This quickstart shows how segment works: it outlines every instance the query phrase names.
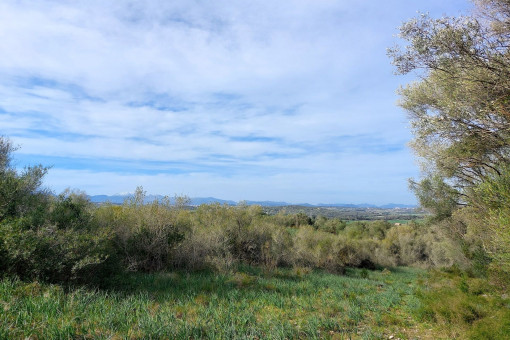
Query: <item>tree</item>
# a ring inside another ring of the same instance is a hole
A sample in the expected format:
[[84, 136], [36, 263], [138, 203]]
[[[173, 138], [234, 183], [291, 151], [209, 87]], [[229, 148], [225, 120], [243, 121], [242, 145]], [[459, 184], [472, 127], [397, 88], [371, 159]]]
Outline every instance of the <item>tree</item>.
[[398, 91], [401, 97], [400, 104], [408, 113], [414, 138], [410, 144], [422, 162], [424, 177], [420, 182], [412, 182], [412, 187], [416, 192], [421, 204], [437, 213], [439, 219], [448, 219], [458, 207], [467, 205], [486, 221], [499, 221], [499, 225], [487, 231], [493, 231], [484, 247], [497, 258], [501, 258], [501, 252], [509, 252], [508, 247], [501, 247], [501, 235], [510, 233], [507, 218], [492, 219], [490, 215], [496, 213], [494, 208], [489, 209], [487, 199], [481, 197], [497, 197], [493, 190], [502, 188], [494, 183], [506, 183], [510, 159], [510, 0], [475, 0], [475, 11], [467, 16], [433, 19], [426, 15], [422, 15], [405, 23], [400, 29], [400, 36], [408, 43], [403, 47], [396, 46], [388, 51], [399, 74], [417, 73], [419, 80], [409, 84]]
[[39, 201], [47, 196], [45, 192], [41, 188], [42, 180], [48, 169], [40, 165], [27, 167], [19, 174], [12, 164], [12, 154], [17, 148], [13, 146], [12, 142], [7, 138], [0, 136], [0, 222], [9, 217], [13, 217], [22, 216], [31, 211], [38, 205], [33, 202]]
[[426, 175], [433, 173], [445, 179], [459, 192], [461, 201], [468, 201], [472, 193], [469, 189], [483, 182], [489, 174], [498, 173], [501, 166], [510, 162], [510, 54], [508, 49], [510, 45], [510, 2], [506, 0], [487, 0], [476, 2], [478, 10], [470, 16], [451, 18], [432, 19], [425, 14], [404, 24], [400, 30], [400, 36], [409, 43], [404, 49], [397, 47], [390, 49], [389, 53], [399, 73], [404, 74], [417, 71], [421, 80], [410, 84], [400, 89], [401, 100], [400, 105], [408, 112], [414, 137], [411, 146], [423, 161]]
[[108, 228], [100, 228], [93, 220], [89, 210], [90, 203], [84, 193], [65, 191], [59, 196], [53, 197], [48, 190], [41, 189], [42, 179], [48, 169], [40, 165], [26, 168], [18, 173], [12, 163], [12, 154], [16, 149], [10, 140], [0, 136], [0, 275], [7, 274], [15, 275], [22, 279], [37, 279], [52, 282], [92, 282], [106, 277], [116, 270], [115, 254], [113, 250], [111, 233]]

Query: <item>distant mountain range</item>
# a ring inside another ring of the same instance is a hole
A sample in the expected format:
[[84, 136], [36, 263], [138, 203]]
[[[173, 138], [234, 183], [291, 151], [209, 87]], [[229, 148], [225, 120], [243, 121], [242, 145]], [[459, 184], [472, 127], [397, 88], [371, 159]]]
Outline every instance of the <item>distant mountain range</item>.
[[[416, 208], [416, 205], [398, 204], [392, 203], [378, 206], [371, 204], [347, 204], [343, 203], [333, 204], [325, 204], [321, 203], [317, 204], [301, 203], [303, 204], [291, 204], [286, 202], [274, 201], [251, 201], [245, 200], [244, 203], [248, 205], [275, 206], [296, 206], [319, 207], [332, 207], [355, 208], [376, 208], [383, 209], [406, 208]], [[95, 203], [101, 203], [108, 202], [116, 204], [121, 204], [132, 195], [97, 195], [89, 196], [90, 200]], [[197, 206], [203, 204], [217, 203], [231, 205], [236, 205], [239, 203], [231, 200], [225, 200], [212, 197], [195, 197], [191, 199], [191, 205]], [[165, 197], [161, 195], [147, 195], [145, 198], [145, 202], [151, 202], [155, 200], [160, 200]], [[174, 202], [174, 198], [172, 196], [169, 201]]]

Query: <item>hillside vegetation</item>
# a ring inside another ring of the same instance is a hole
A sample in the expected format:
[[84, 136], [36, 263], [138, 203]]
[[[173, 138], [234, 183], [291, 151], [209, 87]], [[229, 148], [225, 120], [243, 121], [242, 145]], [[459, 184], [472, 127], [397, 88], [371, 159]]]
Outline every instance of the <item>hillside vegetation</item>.
[[186, 198], [179, 198], [171, 203], [169, 199], [145, 203], [145, 194], [142, 188], [137, 188], [135, 194], [122, 205], [105, 204], [98, 206], [91, 204], [84, 193], [67, 191], [57, 196], [41, 191], [38, 186], [45, 171], [42, 167], [28, 168], [20, 175], [11, 167], [9, 161], [12, 147], [7, 139], [2, 139], [4, 158], [4, 210], [0, 220], [1, 234], [0, 264], [3, 272], [27, 280], [40, 280], [53, 283], [84, 283], [101, 284], [102, 278], [121, 272], [154, 272], [180, 269], [194, 271], [207, 269], [223, 273], [231, 272], [240, 264], [259, 266], [270, 269], [281, 267], [319, 269], [340, 274], [349, 266], [372, 269], [390, 266], [412, 265], [442, 267], [459, 263], [468, 266], [460, 247], [445, 241], [440, 229], [425, 228], [420, 224], [395, 225], [384, 221], [347, 223], [337, 218], [330, 219], [320, 216], [313, 219], [302, 213], [266, 215], [260, 206], [233, 206], [214, 204], [203, 205], [192, 211], [186, 208]]
[[205, 204], [190, 211], [186, 197], [145, 202], [145, 191], [140, 187], [123, 205], [93, 205], [84, 193], [68, 190], [56, 196], [40, 187], [48, 168], [38, 165], [18, 171], [11, 162], [15, 148], [8, 138], [0, 136], [0, 338], [9, 338], [335, 338], [409, 338], [510, 339], [510, 145], [510, 4], [508, 0], [478, 0], [472, 16], [434, 19], [423, 14], [400, 27], [405, 46], [392, 48], [389, 52], [399, 73], [417, 72], [420, 80], [400, 89], [402, 107], [408, 112], [414, 136], [412, 146], [423, 165], [423, 177], [410, 183], [421, 204], [431, 215], [424, 220], [399, 225], [384, 221], [348, 221], [325, 216], [283, 211], [269, 215], [260, 206]]
[[[509, 299], [481, 278], [491, 262], [484, 253], [481, 261], [473, 260], [462, 244], [450, 238], [443, 228], [433, 221], [397, 225], [384, 221], [347, 221], [319, 216], [312, 219], [304, 213], [267, 215], [260, 206], [203, 205], [194, 210], [187, 209], [186, 197], [144, 203], [145, 193], [141, 187], [122, 205], [105, 204], [98, 206], [89, 202], [85, 193], [67, 191], [57, 196], [39, 188], [46, 170], [39, 166], [18, 173], [11, 166], [12, 145], [8, 139], [2, 137], [3, 162], [0, 228], [0, 261], [2, 277], [0, 284], [0, 302], [3, 309], [0, 324], [2, 338], [272, 338], [331, 338], [442, 337], [505, 338], [510, 332]], [[422, 269], [391, 269], [400, 266], [448, 269], [448, 273], [436, 273], [434, 279]]]

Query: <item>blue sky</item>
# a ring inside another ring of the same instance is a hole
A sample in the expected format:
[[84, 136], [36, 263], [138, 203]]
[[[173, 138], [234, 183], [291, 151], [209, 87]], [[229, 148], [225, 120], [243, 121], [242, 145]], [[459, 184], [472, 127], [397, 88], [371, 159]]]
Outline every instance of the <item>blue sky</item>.
[[84, 190], [91, 195], [131, 192], [139, 185], [152, 194], [208, 196], [234, 200], [266, 200], [317, 203], [416, 203], [407, 186], [407, 178], [420, 176], [416, 160], [406, 145], [411, 137], [404, 112], [396, 106], [396, 89], [414, 78], [394, 75], [385, 49], [397, 43], [397, 26], [421, 12], [428, 12], [434, 17], [466, 13], [472, 7], [466, 0], [311, 1], [147, 1], [4, 1], [0, 2], [0, 134], [9, 137], [22, 148], [16, 153], [16, 165], [39, 164], [53, 166], [44, 183], [57, 193], [68, 187]]

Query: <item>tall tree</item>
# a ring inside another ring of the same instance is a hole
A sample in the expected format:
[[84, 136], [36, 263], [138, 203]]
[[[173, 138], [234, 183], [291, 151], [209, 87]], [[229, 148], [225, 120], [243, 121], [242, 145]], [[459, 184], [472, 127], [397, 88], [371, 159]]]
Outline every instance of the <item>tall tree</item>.
[[[472, 249], [465, 251], [477, 268], [477, 262], [489, 270], [504, 288], [510, 281], [510, 153], [510, 0], [476, 0], [474, 11], [468, 16], [433, 19], [426, 15], [410, 20], [400, 28], [400, 36], [408, 43], [402, 48], [397, 46], [388, 51], [399, 74], [417, 72], [420, 79], [400, 89], [401, 105], [408, 113], [414, 137], [411, 146], [422, 161], [425, 177], [419, 182], [410, 181], [421, 203], [436, 214], [436, 220], [445, 220], [453, 227], [460, 224], [464, 232], [462, 243]], [[468, 209], [457, 210], [459, 206], [468, 206]], [[493, 263], [487, 262], [487, 253]]]
[[[423, 162], [423, 167], [427, 175], [441, 178], [455, 189], [455, 196], [459, 203], [470, 203], [473, 196], [472, 189], [494, 174], [501, 175], [502, 166], [510, 161], [510, 0], [484, 0], [475, 2], [476, 8], [470, 16], [452, 17], [433, 19], [426, 15], [410, 20], [400, 28], [400, 37], [407, 41], [407, 46], [390, 48], [389, 53], [400, 75], [416, 71], [421, 79], [400, 89], [401, 100], [400, 105], [408, 112], [414, 136], [411, 146]], [[419, 190], [425, 186], [416, 183], [415, 188]]]

